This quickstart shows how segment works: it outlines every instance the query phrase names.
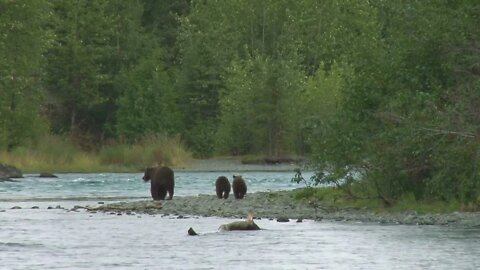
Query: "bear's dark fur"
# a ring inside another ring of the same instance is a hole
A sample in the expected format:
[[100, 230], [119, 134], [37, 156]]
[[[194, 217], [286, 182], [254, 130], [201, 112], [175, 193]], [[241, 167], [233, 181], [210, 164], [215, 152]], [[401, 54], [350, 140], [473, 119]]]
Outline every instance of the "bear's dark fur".
[[165, 200], [166, 195], [167, 191], [169, 193], [168, 199], [172, 199], [174, 194], [174, 172], [168, 167], [151, 167], [146, 169], [143, 178], [144, 182], [151, 180], [151, 195], [154, 200]]
[[233, 192], [236, 199], [243, 199], [243, 198], [247, 191], [247, 186], [245, 182], [241, 176], [237, 176], [233, 175], [232, 188], [233, 186]]
[[231, 186], [229, 181], [227, 177], [223, 176], [219, 176], [217, 179], [215, 184], [216, 188], [216, 193], [218, 198], [221, 199], [227, 199], [231, 190]]

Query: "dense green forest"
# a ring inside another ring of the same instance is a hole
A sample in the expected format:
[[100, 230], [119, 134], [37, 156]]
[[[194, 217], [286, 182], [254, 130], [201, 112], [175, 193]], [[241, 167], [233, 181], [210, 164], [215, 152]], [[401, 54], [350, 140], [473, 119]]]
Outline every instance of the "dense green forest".
[[94, 151], [108, 144], [132, 144], [148, 135], [178, 136], [196, 156], [255, 154], [269, 156], [296, 154], [310, 156], [317, 171], [317, 183], [336, 183], [342, 178], [347, 190], [357, 178], [363, 179], [356, 188], [378, 196], [388, 204], [409, 193], [417, 199], [458, 200], [464, 202], [480, 202], [479, 154], [480, 133], [480, 3], [476, 0], [451, 1], [425, 0], [324, 0], [124, 0], [67, 1], [59, 0], [0, 0], [0, 150], [9, 151], [42, 143], [45, 133], [67, 138], [83, 149]]

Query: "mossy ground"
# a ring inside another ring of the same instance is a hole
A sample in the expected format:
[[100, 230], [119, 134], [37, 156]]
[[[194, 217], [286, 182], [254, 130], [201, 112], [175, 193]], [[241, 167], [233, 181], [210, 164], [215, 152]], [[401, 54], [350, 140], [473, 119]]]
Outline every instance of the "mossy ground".
[[456, 211], [467, 210], [464, 205], [457, 201], [417, 201], [412, 194], [406, 195], [395, 201], [393, 205], [387, 206], [378, 198], [363, 196], [353, 197], [339, 188], [333, 187], [309, 187], [305, 188], [297, 189], [291, 192], [291, 196], [297, 200], [306, 200], [313, 204], [317, 204], [323, 206], [345, 208], [343, 207], [365, 208], [377, 212], [388, 212], [392, 213], [410, 211], [414, 211], [420, 213], [448, 213]]

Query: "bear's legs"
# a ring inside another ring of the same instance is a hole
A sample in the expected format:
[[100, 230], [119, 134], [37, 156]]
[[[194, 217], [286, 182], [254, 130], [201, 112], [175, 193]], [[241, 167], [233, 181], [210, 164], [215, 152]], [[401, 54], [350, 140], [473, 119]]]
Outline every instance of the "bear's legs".
[[171, 200], [173, 198], [174, 192], [173, 187], [172, 189], [168, 189], [168, 193], [169, 195], [167, 199], [167, 200]]
[[158, 196], [159, 200], [165, 200], [166, 195], [167, 191], [165, 188], [161, 187], [159, 188], [158, 189]]
[[160, 200], [158, 192], [158, 188], [154, 185], [152, 183], [151, 188], [151, 195], [154, 200]]

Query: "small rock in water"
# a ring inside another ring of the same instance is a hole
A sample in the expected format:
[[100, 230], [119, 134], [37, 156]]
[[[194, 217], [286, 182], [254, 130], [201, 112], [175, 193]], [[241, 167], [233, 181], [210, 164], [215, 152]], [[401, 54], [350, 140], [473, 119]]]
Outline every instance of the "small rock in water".
[[23, 209], [19, 206], [14, 206], [10, 209]]
[[299, 223], [303, 222], [303, 219], [302, 218], [298, 218], [296, 222]]
[[193, 229], [191, 226], [188, 230], [188, 235], [193, 236], [199, 235], [193, 230]]
[[59, 177], [51, 173], [47, 172], [41, 172], [38, 177], [43, 178], [57, 178]]
[[53, 209], [53, 207], [52, 206], [48, 206], [47, 209]]
[[35, 206], [31, 207], [31, 209], [39, 209], [39, 207], [38, 206]]
[[104, 202], [100, 201], [99, 200], [98, 204], [104, 204]]
[[4, 209], [0, 210], [0, 212], [6, 212], [6, 210], [2, 210]]
[[54, 208], [58, 209], [62, 209], [64, 208], [60, 205], [58, 205]]
[[279, 217], [278, 219], [277, 217], [277, 222], [289, 222], [290, 220], [288, 218], [284, 217]]

